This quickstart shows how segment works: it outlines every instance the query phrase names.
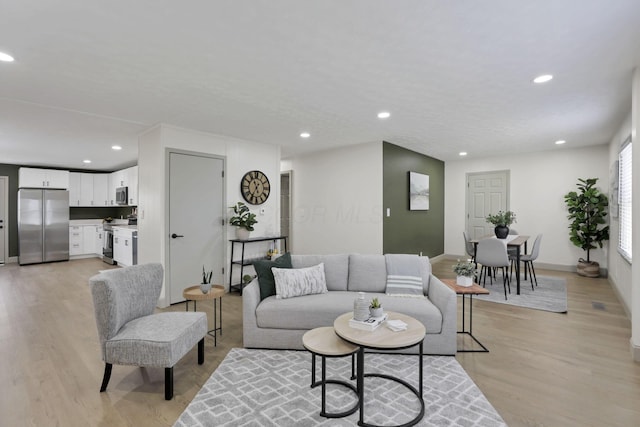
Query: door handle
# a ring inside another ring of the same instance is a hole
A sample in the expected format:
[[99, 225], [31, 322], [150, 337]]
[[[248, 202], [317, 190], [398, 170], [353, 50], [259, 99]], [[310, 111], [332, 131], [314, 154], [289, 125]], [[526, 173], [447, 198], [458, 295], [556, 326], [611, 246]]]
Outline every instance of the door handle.
[[175, 233], [174, 232], [171, 236], [171, 238], [176, 239], [174, 238], [179, 238], [184, 237], [183, 235], [179, 235]]

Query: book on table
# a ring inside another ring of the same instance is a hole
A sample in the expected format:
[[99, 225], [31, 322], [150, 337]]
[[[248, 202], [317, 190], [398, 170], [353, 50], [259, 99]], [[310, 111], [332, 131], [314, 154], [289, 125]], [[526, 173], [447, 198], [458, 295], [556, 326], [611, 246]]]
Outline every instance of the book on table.
[[383, 316], [377, 317], [369, 317], [367, 320], [361, 321], [356, 320], [352, 318], [349, 321], [349, 326], [352, 328], [364, 330], [368, 331], [372, 331], [374, 330], [385, 321], [387, 317], [387, 313], [384, 313]]

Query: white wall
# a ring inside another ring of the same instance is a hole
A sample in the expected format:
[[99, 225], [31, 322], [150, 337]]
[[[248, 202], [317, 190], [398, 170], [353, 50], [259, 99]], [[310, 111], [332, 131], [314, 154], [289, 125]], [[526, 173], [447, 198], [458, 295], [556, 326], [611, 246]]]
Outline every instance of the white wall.
[[[579, 257], [586, 257], [586, 253], [572, 244], [569, 239], [567, 212], [563, 196], [570, 191], [575, 190], [578, 178], [599, 178], [598, 186], [603, 192], [608, 193], [608, 147], [604, 145], [595, 147], [572, 149], [567, 148], [523, 155], [518, 153], [497, 157], [451, 161], [445, 163], [445, 253], [449, 255], [461, 256], [465, 254], [462, 232], [465, 228], [466, 190], [466, 173], [505, 170], [510, 170], [510, 209], [517, 214], [517, 223], [512, 226], [520, 233], [532, 236], [529, 250], [536, 235], [542, 233], [543, 237], [538, 262], [565, 268], [575, 267]], [[607, 266], [606, 243], [604, 249], [591, 250], [591, 259], [600, 262], [602, 268]]]
[[[165, 200], [167, 190], [165, 164], [167, 147], [221, 156], [226, 159], [226, 205], [231, 206], [243, 200], [240, 190], [240, 178], [248, 171], [256, 169], [263, 171], [270, 180], [272, 191], [267, 201], [258, 207], [251, 207], [252, 212], [256, 213], [258, 222], [252, 236], [270, 236], [279, 234], [279, 174], [280, 148], [273, 145], [242, 140], [164, 125], [158, 125], [139, 137], [139, 218], [138, 222], [139, 236], [139, 263], [159, 262], [165, 265], [167, 237]], [[260, 245], [248, 247], [247, 257], [267, 252]], [[225, 263], [225, 286], [228, 286], [228, 275], [230, 256], [229, 243], [227, 250]], [[228, 226], [226, 240], [235, 237], [235, 227]], [[167, 305], [164, 288], [158, 304], [162, 307]], [[264, 215], [259, 213], [259, 208], [264, 208]]]
[[[608, 264], [609, 266], [609, 279], [621, 300], [629, 316], [631, 312], [632, 291], [631, 272], [631, 264], [624, 259], [618, 252], [617, 249], [619, 238], [619, 218], [611, 216], [610, 221], [610, 238], [609, 247], [610, 247]], [[629, 115], [609, 143], [609, 164], [611, 168], [618, 159], [619, 152], [622, 144], [631, 133], [631, 113]]]
[[383, 241], [382, 224], [383, 179], [382, 174], [382, 142], [356, 145], [297, 157], [288, 160], [283, 167], [292, 171], [292, 246], [296, 254], [358, 253], [381, 254]]

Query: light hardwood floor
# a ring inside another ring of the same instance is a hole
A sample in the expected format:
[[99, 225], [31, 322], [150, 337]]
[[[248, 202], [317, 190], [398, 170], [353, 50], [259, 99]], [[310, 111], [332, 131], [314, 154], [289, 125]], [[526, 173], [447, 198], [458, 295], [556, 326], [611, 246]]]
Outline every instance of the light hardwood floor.
[[[115, 366], [107, 393], [98, 393], [104, 366], [100, 358], [92, 304], [87, 279], [98, 271], [109, 267], [96, 259], [21, 267], [11, 263], [0, 269], [0, 426], [171, 426], [231, 348], [242, 346], [241, 296], [230, 294], [223, 297], [223, 334], [214, 348], [212, 338], [206, 338], [204, 365], [198, 365], [195, 349], [177, 364], [174, 370], [174, 400], [165, 402], [163, 369]], [[474, 300], [474, 334], [490, 349], [490, 353], [458, 354], [457, 359], [510, 426], [640, 426], [640, 364], [632, 362], [629, 350], [630, 324], [606, 279], [586, 279], [567, 273], [541, 271], [537, 274], [566, 277], [568, 290], [568, 314], [556, 314]], [[452, 279], [451, 261], [434, 262], [434, 274]], [[197, 305], [212, 317], [212, 305], [208, 300]], [[605, 310], [593, 309], [592, 302], [604, 302]], [[184, 310], [184, 304], [177, 304], [168, 310]]]

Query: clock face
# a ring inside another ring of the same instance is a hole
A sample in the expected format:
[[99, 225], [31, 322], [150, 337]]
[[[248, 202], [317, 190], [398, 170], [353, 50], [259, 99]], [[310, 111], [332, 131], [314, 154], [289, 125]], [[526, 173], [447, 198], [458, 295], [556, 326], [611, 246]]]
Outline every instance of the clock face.
[[267, 199], [270, 193], [270, 184], [268, 179], [265, 174], [260, 171], [254, 170], [246, 173], [241, 180], [241, 191], [244, 198], [249, 204], [258, 205], [264, 203]]

